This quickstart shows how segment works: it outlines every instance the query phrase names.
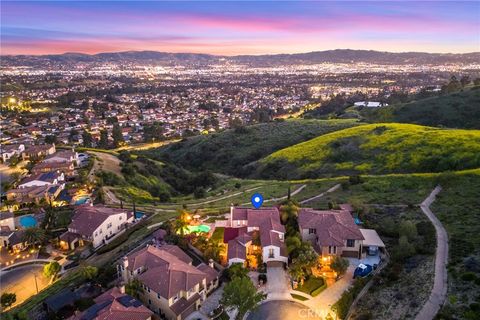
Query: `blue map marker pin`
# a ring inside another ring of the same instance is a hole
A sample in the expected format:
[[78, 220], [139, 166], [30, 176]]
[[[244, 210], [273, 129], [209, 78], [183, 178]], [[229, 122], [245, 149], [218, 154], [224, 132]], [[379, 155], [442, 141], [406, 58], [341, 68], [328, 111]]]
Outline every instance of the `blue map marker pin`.
[[258, 193], [256, 193], [252, 195], [251, 200], [252, 205], [257, 209], [259, 209], [262, 205], [264, 200], [262, 195]]

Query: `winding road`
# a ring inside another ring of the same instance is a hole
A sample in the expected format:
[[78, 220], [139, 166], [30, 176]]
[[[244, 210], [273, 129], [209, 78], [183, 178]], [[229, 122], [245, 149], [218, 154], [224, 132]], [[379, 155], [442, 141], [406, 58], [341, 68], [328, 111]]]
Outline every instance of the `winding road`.
[[435, 267], [434, 284], [429, 298], [415, 318], [417, 320], [430, 320], [434, 318], [446, 300], [448, 283], [447, 282], [447, 268], [446, 268], [448, 261], [448, 234], [440, 221], [431, 210], [430, 206], [433, 202], [437, 194], [441, 191], [441, 187], [437, 186], [425, 200], [421, 203], [420, 207], [424, 213], [432, 223], [434, 226], [436, 231], [437, 245], [435, 259]]

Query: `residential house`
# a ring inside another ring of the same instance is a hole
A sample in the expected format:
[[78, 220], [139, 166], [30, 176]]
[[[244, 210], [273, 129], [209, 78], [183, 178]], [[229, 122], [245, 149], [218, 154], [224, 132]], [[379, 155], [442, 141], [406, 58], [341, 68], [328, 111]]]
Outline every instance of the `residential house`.
[[55, 185], [45, 184], [46, 185], [23, 187], [21, 188], [11, 189], [6, 192], [7, 200], [8, 200], [19, 205], [23, 204], [34, 203], [40, 203], [43, 199], [48, 203], [52, 203], [64, 188], [64, 184], [59, 184]]
[[52, 171], [56, 171], [64, 173], [66, 176], [70, 176], [74, 175], [75, 171], [75, 167], [73, 163], [74, 162], [44, 162], [44, 161], [35, 165], [31, 170], [32, 174], [37, 174], [44, 173]]
[[78, 206], [75, 210], [67, 231], [60, 236], [60, 245], [63, 250], [70, 250], [83, 245], [87, 242], [91, 243], [95, 249], [111, 241], [113, 237], [125, 231], [127, 224], [132, 223], [134, 219], [133, 213], [124, 209], [115, 208], [111, 208], [101, 205], [94, 205], [91, 204]]
[[81, 313], [73, 316], [68, 319], [73, 320], [117, 320], [121, 319], [130, 320], [151, 320], [154, 313], [144, 306], [140, 301], [125, 293], [125, 287], [120, 288], [114, 287], [94, 299], [95, 304], [90, 307]]
[[64, 173], [57, 171], [51, 171], [49, 172], [34, 174], [25, 178], [19, 183], [18, 188], [34, 187], [41, 186], [49, 186], [61, 184], [65, 181]]
[[118, 269], [125, 284], [135, 278], [142, 283], [141, 299], [146, 306], [161, 317], [171, 320], [180, 320], [185, 318], [200, 307], [201, 303], [206, 299], [207, 293], [214, 290], [218, 285], [218, 274], [213, 265], [200, 264], [196, 267], [192, 265], [192, 259], [178, 247], [173, 245], [164, 245], [162, 246], [148, 246], [141, 250], [133, 253], [124, 258]]
[[360, 229], [355, 223], [350, 211], [344, 209], [336, 210], [316, 210], [309, 208], [303, 208], [299, 210], [298, 219], [298, 223], [303, 241], [310, 241], [317, 252], [322, 256], [337, 255], [347, 257], [361, 258], [362, 248], [362, 242], [364, 238]]
[[73, 150], [62, 150], [50, 155], [43, 160], [43, 162], [47, 163], [62, 162], [67, 162], [72, 163], [76, 166], [80, 165], [79, 164], [78, 153], [76, 152], [72, 149]]
[[22, 156], [24, 160], [38, 160], [47, 156], [55, 153], [56, 149], [55, 144], [45, 144], [43, 145], [35, 145], [27, 147], [22, 153]]
[[[285, 234], [285, 229], [280, 220], [280, 213], [276, 207], [256, 209], [237, 207], [231, 207], [230, 212], [230, 218], [227, 224], [230, 227], [225, 228], [224, 241], [228, 245], [227, 254], [228, 264], [237, 263], [241, 263], [246, 264], [248, 255], [252, 254], [256, 250], [256, 246], [253, 241], [256, 236], [259, 240], [263, 262], [269, 266], [282, 265], [288, 262], [288, 256], [284, 242]], [[234, 236], [230, 236], [233, 232]]]
[[21, 157], [22, 152], [26, 149], [25, 148], [24, 144], [1, 144], [0, 147], [0, 151], [2, 159], [2, 162], [5, 163], [9, 161], [12, 157], [16, 156]]

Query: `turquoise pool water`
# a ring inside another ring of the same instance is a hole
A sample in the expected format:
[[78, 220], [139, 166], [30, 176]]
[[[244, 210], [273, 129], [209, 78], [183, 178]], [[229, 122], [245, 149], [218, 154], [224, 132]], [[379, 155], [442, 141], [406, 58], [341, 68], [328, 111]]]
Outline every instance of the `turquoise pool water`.
[[76, 199], [75, 205], [81, 205], [86, 203], [89, 199], [89, 197], [87, 196], [83, 196], [85, 197], [80, 197], [77, 201]]
[[37, 221], [35, 217], [31, 216], [23, 216], [19, 218], [20, 225], [24, 228], [34, 227], [37, 225]]
[[186, 233], [190, 233], [194, 232], [199, 233], [203, 232], [204, 233], [208, 233], [210, 230], [211, 229], [210, 226], [206, 225], [199, 225], [197, 226], [188, 226], [186, 227], [187, 229]]
[[145, 214], [144, 212], [140, 211], [136, 211], [135, 214], [135, 219], [139, 219], [143, 217]]

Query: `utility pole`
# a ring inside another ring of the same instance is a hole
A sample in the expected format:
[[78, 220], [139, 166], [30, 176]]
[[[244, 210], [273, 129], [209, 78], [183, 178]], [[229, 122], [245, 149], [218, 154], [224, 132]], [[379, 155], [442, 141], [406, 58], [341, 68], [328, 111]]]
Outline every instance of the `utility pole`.
[[33, 274], [35, 283], [36, 291], [37, 295], [39, 293], [37, 281], [37, 277], [35, 273], [33, 271], [32, 274]]

